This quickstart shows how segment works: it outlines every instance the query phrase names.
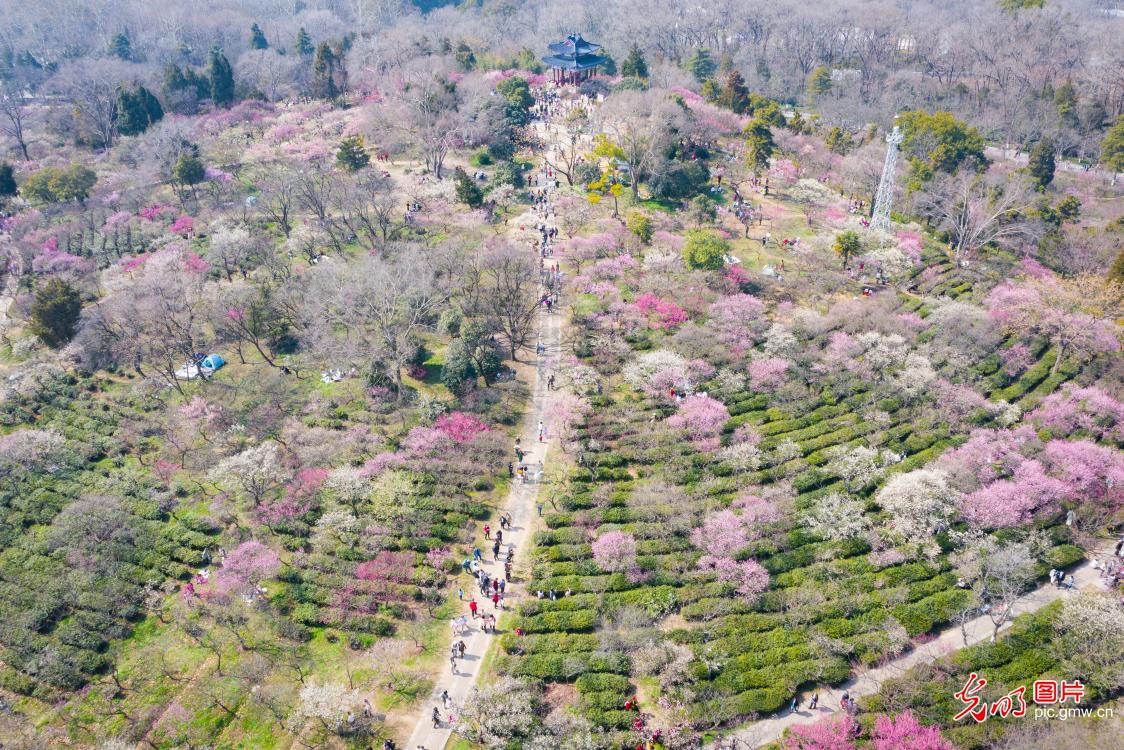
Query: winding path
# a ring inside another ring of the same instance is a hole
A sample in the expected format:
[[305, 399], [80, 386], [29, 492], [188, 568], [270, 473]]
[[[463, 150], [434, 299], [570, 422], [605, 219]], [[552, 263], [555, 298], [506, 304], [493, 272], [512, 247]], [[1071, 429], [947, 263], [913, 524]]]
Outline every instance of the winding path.
[[[877, 693], [886, 680], [902, 676], [911, 667], [921, 664], [931, 663], [960, 649], [991, 639], [994, 624], [985, 614], [966, 623], [963, 627], [949, 627], [933, 640], [921, 645], [883, 665], [857, 673], [854, 677], [837, 687], [825, 687], [819, 691], [820, 698], [818, 710], [800, 708], [795, 712], [785, 711], [776, 715], [746, 724], [724, 736], [724, 746], [730, 746], [730, 740], [735, 740], [737, 748], [756, 748], [778, 740], [790, 726], [814, 723], [841, 710], [839, 700], [846, 691], [853, 699]], [[1024, 596], [1014, 607], [1015, 616], [1033, 612], [1054, 601], [1074, 593], [1047, 583]], [[1073, 576], [1078, 590], [1100, 590], [1104, 587], [1097, 572], [1087, 560], [1069, 571]], [[812, 695], [805, 694], [800, 697], [805, 706]]]

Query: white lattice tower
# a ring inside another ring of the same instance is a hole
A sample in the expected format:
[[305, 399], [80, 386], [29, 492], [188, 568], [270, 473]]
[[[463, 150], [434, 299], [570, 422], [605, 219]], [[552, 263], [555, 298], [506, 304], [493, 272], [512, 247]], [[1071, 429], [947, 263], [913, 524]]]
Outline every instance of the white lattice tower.
[[874, 205], [870, 227], [884, 230], [889, 228], [890, 214], [894, 189], [894, 178], [898, 148], [904, 139], [899, 127], [895, 126], [886, 139], [888, 146], [883, 169]]

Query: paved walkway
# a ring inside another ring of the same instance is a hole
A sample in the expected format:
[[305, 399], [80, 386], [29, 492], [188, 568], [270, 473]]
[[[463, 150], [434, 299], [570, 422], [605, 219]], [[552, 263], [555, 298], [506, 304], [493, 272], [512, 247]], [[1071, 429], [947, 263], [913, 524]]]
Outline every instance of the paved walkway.
[[[464, 640], [467, 648], [465, 658], [458, 660], [456, 674], [450, 673], [446, 656], [444, 669], [433, 692], [422, 707], [422, 714], [402, 750], [443, 750], [452, 733], [447, 717], [456, 714], [480, 679], [483, 658], [498, 634], [486, 634], [479, 629], [480, 619], [470, 620], [470, 631], [456, 640]], [[522, 446], [528, 452], [524, 460], [526, 464], [545, 463], [547, 451], [556, 436], [547, 415], [554, 396], [562, 391], [547, 389], [548, 364], [560, 358], [563, 310], [552, 313], [539, 312], [539, 337], [546, 351], [535, 360], [535, 376], [530, 403], [519, 430]], [[511, 529], [504, 531], [503, 546], [515, 543], [514, 572], [523, 581], [529, 577], [528, 559], [531, 546], [531, 536], [537, 516], [536, 500], [540, 486], [532, 482], [525, 484], [514, 482], [499, 512], [511, 514]], [[491, 544], [485, 541], [483, 567], [492, 577], [503, 578], [503, 563], [491, 561]], [[463, 613], [468, 615], [470, 594], [480, 594], [474, 580], [462, 575], [461, 580], [465, 588]], [[523, 585], [509, 583], [506, 589], [508, 608], [514, 608], [523, 592]], [[513, 226], [534, 226], [541, 220], [529, 212], [509, 222]], [[480, 614], [495, 613], [492, 602], [476, 596]], [[548, 441], [538, 441], [538, 424], [545, 423]], [[441, 711], [442, 720], [436, 728], [431, 717], [434, 706]], [[447, 690], [452, 703], [447, 710], [442, 704], [440, 693]], [[493, 529], [499, 529], [498, 519], [491, 522]]]
[[[757, 748], [780, 739], [786, 729], [797, 724], [809, 724], [840, 711], [840, 698], [845, 691], [853, 698], [876, 694], [886, 680], [902, 676], [908, 669], [919, 664], [933, 662], [962, 648], [991, 639], [994, 624], [984, 615], [967, 622], [963, 629], [957, 626], [948, 628], [932, 641], [919, 646], [886, 664], [860, 673], [838, 687], [825, 687], [819, 690], [820, 699], [817, 711], [802, 708], [793, 713], [785, 712], [747, 724], [723, 737], [727, 742], [731, 739], [737, 740], [739, 747]], [[1035, 611], [1055, 600], [1074, 594], [1068, 590], [1056, 588], [1053, 584], [1047, 583], [1021, 599], [1014, 607], [1015, 616]], [[1105, 590], [1098, 571], [1094, 570], [1089, 562], [1085, 562], [1070, 571], [1079, 590]], [[805, 706], [812, 695], [802, 694], [801, 699]], [[1102, 559], [1108, 555], [1095, 555]]]

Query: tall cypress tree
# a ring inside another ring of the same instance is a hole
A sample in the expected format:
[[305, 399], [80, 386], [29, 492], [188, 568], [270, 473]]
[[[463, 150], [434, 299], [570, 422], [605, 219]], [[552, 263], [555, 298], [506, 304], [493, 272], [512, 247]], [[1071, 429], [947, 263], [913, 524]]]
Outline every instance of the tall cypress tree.
[[250, 44], [253, 49], [263, 50], [268, 48], [269, 46], [267, 39], [257, 23], [255, 21], [250, 28]]
[[1032, 149], [1029, 155], [1027, 170], [1039, 188], [1043, 189], [1053, 181], [1056, 167], [1055, 160], [1055, 143], [1050, 137], [1043, 137]]
[[132, 90], [124, 88], [119, 89], [116, 107], [116, 127], [118, 132], [124, 135], [135, 135], [144, 131], [154, 123], [162, 119], [164, 113], [161, 105], [154, 95], [143, 86], [138, 86]]
[[16, 195], [18, 191], [18, 187], [14, 175], [14, 170], [11, 164], [3, 161], [0, 165], [0, 199]]
[[294, 47], [297, 53], [303, 56], [313, 55], [314, 49], [311, 38], [305, 28], [301, 27], [298, 31]]
[[121, 59], [127, 61], [132, 59], [133, 55], [131, 48], [131, 42], [127, 34], [120, 32], [111, 37], [108, 47], [108, 51], [113, 55]]
[[207, 74], [210, 84], [210, 92], [211, 98], [215, 105], [227, 108], [234, 102], [234, 83], [231, 65], [220, 48], [216, 45], [211, 49]]
[[313, 67], [313, 91], [315, 96], [325, 99], [335, 99], [340, 93], [335, 80], [336, 58], [327, 42], [322, 42], [317, 47]]

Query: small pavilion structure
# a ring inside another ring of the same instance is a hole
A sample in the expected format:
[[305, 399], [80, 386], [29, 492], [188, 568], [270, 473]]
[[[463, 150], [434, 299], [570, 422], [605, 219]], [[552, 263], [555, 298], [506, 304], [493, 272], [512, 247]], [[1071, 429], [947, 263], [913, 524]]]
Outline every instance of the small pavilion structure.
[[551, 67], [553, 80], [557, 84], [577, 84], [597, 74], [597, 67], [605, 63], [606, 58], [597, 54], [601, 46], [584, 40], [580, 34], [571, 34], [561, 42], [549, 44], [548, 46], [552, 54], [543, 58], [543, 62]]

